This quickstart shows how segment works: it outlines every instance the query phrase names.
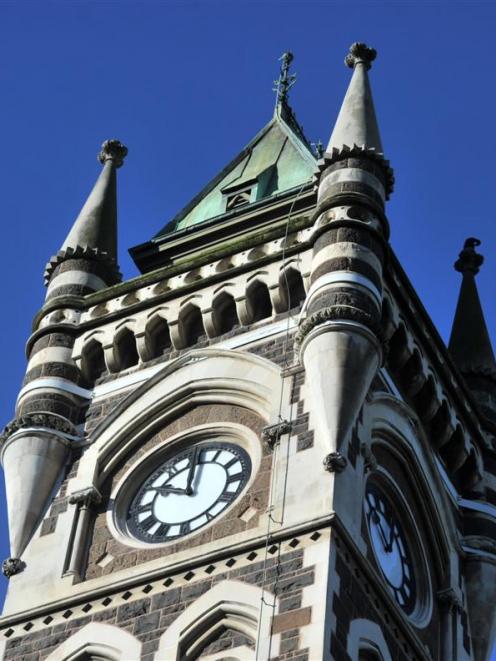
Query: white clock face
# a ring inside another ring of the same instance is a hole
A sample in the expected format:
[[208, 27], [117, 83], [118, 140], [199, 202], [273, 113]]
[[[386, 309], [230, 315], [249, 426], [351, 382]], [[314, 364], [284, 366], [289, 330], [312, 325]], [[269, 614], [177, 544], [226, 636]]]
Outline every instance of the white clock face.
[[416, 603], [416, 586], [411, 553], [408, 547], [406, 536], [400, 520], [385, 494], [372, 484], [367, 486], [365, 501], [365, 514], [372, 546], [377, 561], [397, 602], [407, 614], [412, 612]]
[[142, 484], [135, 495], [128, 510], [128, 528], [135, 537], [143, 541], [154, 543], [169, 541], [196, 531], [207, 524], [222, 513], [239, 495], [248, 481], [251, 471], [251, 463], [248, 455], [241, 447], [225, 442], [205, 442], [197, 444], [172, 456], [159, 466]]

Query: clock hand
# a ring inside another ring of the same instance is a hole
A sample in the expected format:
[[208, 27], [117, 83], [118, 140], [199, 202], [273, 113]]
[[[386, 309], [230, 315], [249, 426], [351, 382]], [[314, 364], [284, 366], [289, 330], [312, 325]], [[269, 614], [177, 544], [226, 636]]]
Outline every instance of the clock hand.
[[392, 550], [393, 543], [394, 527], [394, 521], [392, 521], [388, 524], [390, 529], [389, 540], [386, 550], [387, 552], [391, 552]]
[[192, 483], [194, 477], [196, 466], [198, 452], [198, 448], [195, 448], [191, 460], [189, 470], [187, 478], [187, 482], [185, 492], [188, 496], [193, 494]]
[[165, 486], [152, 487], [152, 489], [156, 490], [159, 494], [163, 495], [167, 495], [171, 493], [174, 494], [180, 494], [182, 495], [187, 493], [186, 490], [181, 488], [170, 486], [165, 485]]
[[385, 533], [384, 533], [381, 522], [381, 518], [378, 514], [376, 510], [373, 510], [371, 516], [373, 523], [375, 524], [379, 531], [382, 543], [385, 551], [388, 552], [388, 544]]

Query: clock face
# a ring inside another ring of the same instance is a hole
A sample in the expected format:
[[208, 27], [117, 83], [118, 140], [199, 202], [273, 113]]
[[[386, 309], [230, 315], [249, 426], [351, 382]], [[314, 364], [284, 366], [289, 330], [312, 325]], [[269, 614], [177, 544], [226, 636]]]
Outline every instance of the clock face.
[[251, 471], [251, 462], [247, 453], [241, 447], [225, 442], [202, 442], [194, 445], [170, 457], [151, 473], [142, 484], [132, 500], [128, 510], [128, 529], [139, 540], [152, 543], [167, 542], [196, 531], [207, 524], [222, 513], [239, 495], [248, 481]]
[[411, 614], [415, 607], [417, 595], [412, 559], [403, 526], [386, 495], [373, 484], [367, 486], [365, 501], [365, 514], [370, 537], [374, 553], [377, 561], [397, 602], [407, 614]]

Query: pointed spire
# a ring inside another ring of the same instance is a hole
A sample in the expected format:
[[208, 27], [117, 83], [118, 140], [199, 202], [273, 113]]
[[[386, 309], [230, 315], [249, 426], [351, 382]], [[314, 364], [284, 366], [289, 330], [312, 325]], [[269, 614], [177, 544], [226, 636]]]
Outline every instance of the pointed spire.
[[331, 154], [334, 149], [340, 151], [346, 146], [350, 148], [355, 146], [382, 154], [383, 150], [367, 71], [369, 70], [377, 54], [375, 50], [361, 43], [354, 43], [345, 59], [345, 64], [354, 70], [351, 80], [326, 151]]
[[59, 252], [52, 258], [47, 266], [44, 280], [48, 284], [55, 268], [60, 262], [73, 258], [86, 258], [106, 262], [111, 272], [111, 278], [114, 282], [120, 279], [117, 262], [117, 220], [116, 169], [121, 167], [128, 150], [119, 140], [107, 140], [103, 144], [97, 159], [103, 164], [103, 168], [95, 185], [72, 227]]
[[[363, 43], [355, 42], [350, 48], [349, 54], [345, 57], [345, 64], [353, 69], [353, 74], [324, 156], [319, 166], [320, 173], [329, 165], [344, 158], [355, 157], [366, 157], [379, 163], [384, 171], [386, 200], [393, 189], [394, 179], [393, 172], [384, 156], [381, 138], [376, 117], [371, 88], [367, 73], [376, 57], [376, 50]], [[315, 178], [321, 177], [319, 172]]]
[[483, 262], [483, 256], [475, 252], [475, 248], [480, 245], [480, 240], [473, 238], [468, 238], [454, 266], [463, 276], [461, 288], [449, 343], [449, 350], [460, 371], [464, 374], [481, 374], [496, 377], [496, 362], [475, 281], [475, 276]]
[[[477, 238], [468, 238], [454, 266], [456, 270], [462, 273], [463, 277], [449, 344], [449, 351], [455, 363], [466, 380], [485, 411], [493, 418], [496, 414], [496, 362], [490, 338], [484, 317], [475, 279], [484, 258], [474, 249], [481, 244]], [[488, 406], [492, 411], [487, 411]]]

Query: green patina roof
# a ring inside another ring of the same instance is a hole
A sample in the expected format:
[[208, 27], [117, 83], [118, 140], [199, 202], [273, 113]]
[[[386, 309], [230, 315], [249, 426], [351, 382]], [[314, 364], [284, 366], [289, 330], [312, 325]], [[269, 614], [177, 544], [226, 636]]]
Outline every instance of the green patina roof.
[[280, 192], [289, 190], [310, 181], [315, 170], [316, 160], [307, 141], [290, 108], [286, 103], [277, 108], [272, 119], [255, 137], [238, 156], [229, 163], [174, 219], [158, 232], [154, 239], [159, 239], [163, 236], [204, 222], [227, 212], [227, 199], [239, 191], [249, 191], [250, 203], [258, 201]]

